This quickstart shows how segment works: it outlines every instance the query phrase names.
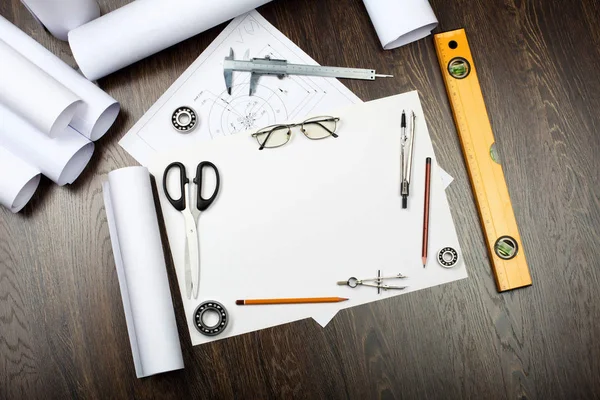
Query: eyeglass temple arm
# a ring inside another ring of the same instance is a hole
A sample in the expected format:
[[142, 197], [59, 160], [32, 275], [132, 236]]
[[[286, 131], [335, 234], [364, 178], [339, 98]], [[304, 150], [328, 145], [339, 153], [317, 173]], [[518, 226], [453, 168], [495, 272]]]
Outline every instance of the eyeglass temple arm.
[[[270, 137], [275, 130], [280, 128], [281, 127], [287, 127], [288, 129], [293, 126], [296, 126], [294, 125], [279, 125], [277, 126], [276, 126], [268, 132], [267, 136], [260, 146], [259, 149], [259, 150], [263, 150]], [[257, 137], [258, 133], [258, 132], [254, 134], [251, 136]]]
[[267, 136], [260, 146], [259, 149], [259, 150], [263, 150], [265, 147], [265, 146], [271, 135], [275, 129], [275, 128], [268, 132]]

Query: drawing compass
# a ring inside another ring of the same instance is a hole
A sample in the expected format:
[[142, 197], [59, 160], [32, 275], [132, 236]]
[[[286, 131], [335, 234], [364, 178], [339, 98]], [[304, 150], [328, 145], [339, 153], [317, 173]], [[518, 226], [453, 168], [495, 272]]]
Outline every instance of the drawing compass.
[[383, 280], [398, 279], [404, 279], [408, 277], [400, 273], [394, 276], [382, 277], [379, 269], [377, 278], [365, 279], [358, 279], [354, 277], [349, 278], [347, 281], [338, 281], [336, 285], [346, 285], [351, 288], [355, 288], [362, 285], [363, 286], [373, 287], [377, 288], [379, 295], [381, 289], [386, 290], [404, 290], [409, 286], [403, 286], [389, 285], [384, 283]]
[[249, 60], [235, 60], [234, 57], [233, 49], [230, 49], [230, 54], [224, 59], [224, 76], [228, 94], [231, 95], [232, 85], [232, 71], [251, 72], [249, 95], [251, 96], [255, 93], [258, 80], [261, 75], [274, 75], [283, 78], [289, 75], [295, 75], [325, 77], [370, 80], [374, 80], [379, 77], [393, 77], [390, 75], [376, 74], [375, 70], [371, 69], [365, 69], [325, 66], [287, 63], [287, 60], [273, 59], [268, 56], [261, 58], [253, 58]]

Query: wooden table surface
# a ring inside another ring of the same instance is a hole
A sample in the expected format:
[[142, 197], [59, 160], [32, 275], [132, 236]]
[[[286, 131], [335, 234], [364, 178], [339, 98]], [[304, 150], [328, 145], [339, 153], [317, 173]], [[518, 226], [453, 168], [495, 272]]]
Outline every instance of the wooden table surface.
[[[100, 187], [110, 170], [137, 164], [118, 144], [119, 139], [223, 29], [223, 24], [100, 80], [101, 87], [122, 103], [122, 112], [112, 129], [99, 141], [91, 163], [74, 185], [59, 188], [44, 178], [31, 203], [16, 216], [0, 208], [0, 399], [43, 398], [380, 398], [589, 399], [600, 397], [600, 110], [600, 2], [596, 0], [482, 0], [430, 1], [440, 21], [437, 32], [466, 27], [496, 138], [533, 279], [532, 287], [501, 294], [496, 291], [474, 202], [431, 37], [392, 51], [383, 51], [361, 0], [276, 0], [258, 9], [262, 15], [321, 64], [375, 68], [396, 77], [373, 82], [343, 81], [364, 101], [418, 89], [440, 164], [456, 179], [447, 191], [468, 270], [469, 279], [342, 311], [325, 329], [309, 319], [192, 348], [187, 335], [180, 297], [173, 296], [186, 369], [140, 380], [135, 375]], [[0, 13], [73, 66], [69, 48], [39, 28], [18, 0], [0, 1]], [[125, 4], [128, 0], [100, 0], [103, 14]], [[171, 287], [176, 288], [172, 263], [168, 264]]]

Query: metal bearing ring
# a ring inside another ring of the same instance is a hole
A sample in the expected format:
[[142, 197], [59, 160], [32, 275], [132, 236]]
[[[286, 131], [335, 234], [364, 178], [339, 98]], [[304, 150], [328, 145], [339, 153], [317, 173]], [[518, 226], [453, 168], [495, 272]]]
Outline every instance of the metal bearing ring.
[[[221, 333], [227, 326], [229, 317], [226, 309], [221, 303], [210, 300], [202, 303], [195, 309], [193, 317], [194, 317], [194, 325], [199, 332], [208, 336], [215, 336]], [[204, 323], [203, 319], [204, 313], [212, 311], [218, 314], [219, 318], [218, 322], [214, 326], [209, 326]]]
[[187, 133], [191, 131], [196, 127], [197, 123], [197, 114], [191, 107], [183, 106], [179, 107], [173, 112], [171, 121], [174, 129], [181, 133]]
[[447, 268], [451, 268], [457, 265], [459, 258], [458, 252], [454, 248], [450, 247], [445, 247], [438, 251], [437, 258], [438, 262], [442, 267]]

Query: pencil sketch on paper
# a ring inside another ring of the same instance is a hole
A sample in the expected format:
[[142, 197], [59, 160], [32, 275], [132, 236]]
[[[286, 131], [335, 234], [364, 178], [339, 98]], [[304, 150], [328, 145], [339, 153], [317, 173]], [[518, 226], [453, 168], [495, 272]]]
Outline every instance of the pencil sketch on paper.
[[[315, 78], [298, 76], [289, 76], [283, 79], [272, 76], [261, 77], [255, 94], [249, 97], [250, 74], [234, 74], [235, 85], [230, 96], [224, 88], [220, 93], [216, 94], [208, 90], [201, 90], [194, 99], [193, 104], [201, 115], [208, 115], [208, 131], [211, 137], [232, 134], [247, 130], [256, 129], [289, 120], [300, 118], [311, 113], [327, 96], [326, 88], [321, 88]], [[269, 45], [256, 56], [261, 58], [268, 56], [274, 59], [281, 59], [281, 55]]]
[[[328, 113], [348, 105], [362, 101], [336, 79], [319, 77], [291, 76], [280, 79], [274, 76], [261, 77], [255, 94], [248, 96], [250, 74], [234, 72], [232, 95], [227, 93], [223, 76], [223, 61], [232, 48], [236, 54], [245, 54], [244, 59], [270, 57], [274, 59], [283, 59], [296, 63], [317, 65], [318, 64], [254, 10], [233, 20], [214, 41], [134, 126], [119, 143], [143, 165], [147, 165], [156, 153], [192, 145], [197, 142], [259, 128], [291, 120], [301, 119], [308, 115]], [[191, 107], [197, 113], [198, 125], [192, 132], [181, 134], [171, 127], [171, 116], [174, 110], [182, 106]]]

